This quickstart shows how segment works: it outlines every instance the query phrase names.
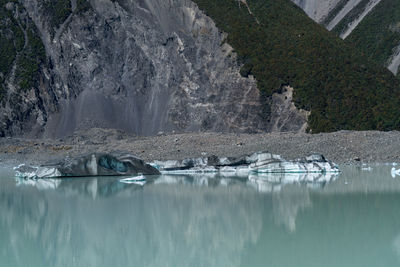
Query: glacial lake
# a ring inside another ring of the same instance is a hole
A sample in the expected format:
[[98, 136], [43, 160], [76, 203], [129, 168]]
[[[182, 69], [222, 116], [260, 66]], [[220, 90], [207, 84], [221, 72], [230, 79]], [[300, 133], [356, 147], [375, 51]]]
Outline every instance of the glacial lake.
[[208, 266], [256, 266], [333, 267], [400, 266], [400, 176], [391, 178], [391, 165], [373, 165], [372, 169], [342, 166], [343, 172], [329, 183], [315, 183], [301, 184], [262, 180], [250, 180], [237, 177], [179, 176], [162, 176], [150, 177], [144, 185], [120, 183], [119, 177], [82, 178], [36, 181], [21, 180], [14, 177], [11, 168], [0, 168], [0, 266], [56, 267], [61, 266], [109, 267], [130, 266]]

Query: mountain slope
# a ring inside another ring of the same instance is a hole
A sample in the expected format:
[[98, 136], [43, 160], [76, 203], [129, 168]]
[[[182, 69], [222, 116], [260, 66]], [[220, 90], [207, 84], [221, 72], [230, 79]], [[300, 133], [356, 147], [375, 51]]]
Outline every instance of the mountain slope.
[[27, 127], [33, 129], [35, 123], [30, 120], [31, 117], [35, 117], [38, 127], [42, 127], [44, 98], [39, 88], [44, 86], [40, 69], [46, 60], [45, 50], [35, 25], [26, 13], [22, 5], [17, 1], [12, 1], [0, 0], [0, 136], [2, 136], [5, 129], [13, 130], [16, 121], [24, 121]]
[[381, 64], [389, 67], [389, 68], [393, 73], [397, 73], [400, 62], [398, 57], [400, 44], [400, 1], [392, 0], [382, 0], [369, 15], [365, 17], [362, 21], [346, 40], [350, 43], [359, 48], [372, 59]]
[[[254, 79], [240, 77], [239, 68], [228, 44], [220, 46], [224, 36], [215, 26], [211, 19], [204, 16], [192, 2], [183, 0], [173, 1], [156, 0], [142, 1], [112, 1], [58, 0], [54, 1], [20, 0], [9, 6], [2, 0], [1, 10], [7, 10], [8, 19], [15, 17], [29, 21], [37, 32], [36, 37], [45, 49], [45, 59], [32, 64], [36, 76], [30, 75], [37, 82], [23, 88], [11, 79], [8, 71], [2, 74], [8, 82], [3, 83], [4, 108], [0, 109], [0, 135], [27, 135], [58, 137], [70, 134], [76, 130], [94, 127], [116, 128], [143, 135], [156, 134], [160, 131], [218, 131], [255, 132], [268, 130], [268, 122], [262, 111], [265, 102], [257, 89]], [[17, 39], [10, 35], [10, 45]], [[1, 40], [8, 34], [2, 31]], [[10, 101], [15, 95], [16, 101]]]
[[[151, 135], [159, 132], [186, 131], [255, 132], [266, 131], [302, 131], [308, 126], [312, 132], [331, 131], [346, 129], [364, 130], [368, 129], [389, 130], [400, 128], [399, 109], [399, 81], [388, 71], [372, 61], [366, 60], [364, 55], [307, 17], [301, 9], [288, 0], [176, 0], [172, 1], [158, 0], [104, 0], [100, 1], [72, 0], [14, 0], [10, 2], [0, 0], [1, 79], [0, 136], [20, 135], [60, 137], [93, 127], [120, 129], [142, 135]], [[329, 1], [333, 10], [335, 1]]]
[[326, 1], [318, 0], [293, 0], [294, 4], [295, 3], [305, 11], [308, 16], [317, 22], [320, 23], [325, 20], [326, 20], [329, 15], [331, 16], [337, 12], [333, 9], [335, 9], [339, 6], [343, 6], [347, 0], [324, 0]]
[[[400, 120], [396, 115], [400, 112], [399, 100], [400, 86], [399, 81], [388, 71], [370, 61], [366, 61], [363, 55], [307, 18], [294, 4], [286, 0], [247, 0], [252, 14], [248, 12], [246, 8], [241, 8], [237, 1], [229, 0], [194, 0], [208, 15], [216, 21], [217, 26], [228, 33], [227, 42], [231, 44], [238, 53], [240, 59], [246, 64], [242, 70], [245, 74], [253, 74], [258, 82], [259, 89], [270, 95], [278, 90], [283, 85], [292, 85], [295, 89], [295, 101], [298, 107], [311, 110], [309, 125], [313, 132], [328, 131], [343, 129], [355, 129], [359, 130], [370, 129], [388, 130], [400, 128]], [[222, 5], [224, 9], [218, 8]]]
[[[400, 21], [400, 2], [396, 0], [319, 0], [317, 5], [314, 0], [292, 0], [297, 4], [312, 18], [347, 41], [355, 47], [360, 48], [363, 53], [371, 59], [387, 67], [392, 73], [397, 74], [400, 63], [400, 34], [398, 28]], [[310, 13], [310, 6], [314, 7], [313, 13]], [[314, 14], [324, 14], [317, 16]]]

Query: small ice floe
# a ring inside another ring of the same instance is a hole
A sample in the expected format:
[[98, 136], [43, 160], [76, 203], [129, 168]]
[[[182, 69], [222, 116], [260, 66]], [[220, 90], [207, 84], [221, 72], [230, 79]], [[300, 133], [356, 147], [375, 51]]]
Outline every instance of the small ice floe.
[[13, 170], [17, 170], [22, 167], [26, 165], [24, 164], [20, 164], [17, 166], [13, 167]]
[[146, 179], [144, 175], [140, 174], [140, 175], [132, 177], [121, 179], [120, 178], [119, 182], [127, 184], [135, 184], [143, 186], [146, 182]]
[[396, 176], [400, 176], [400, 169], [397, 170], [393, 167], [392, 166], [391, 173], [392, 178], [395, 178]]

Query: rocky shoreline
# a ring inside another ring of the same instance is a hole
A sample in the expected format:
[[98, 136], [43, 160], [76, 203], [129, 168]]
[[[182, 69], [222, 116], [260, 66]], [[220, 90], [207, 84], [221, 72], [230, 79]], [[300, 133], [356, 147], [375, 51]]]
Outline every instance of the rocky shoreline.
[[362, 132], [346, 131], [318, 134], [279, 133], [257, 134], [202, 133], [165, 134], [160, 133], [156, 136], [144, 137], [132, 135], [118, 130], [100, 129], [95, 128], [87, 131], [77, 132], [73, 135], [62, 139], [36, 139], [14, 138], [0, 138], [0, 165], [14, 165], [22, 163], [31, 164], [40, 164], [68, 156], [72, 157], [86, 153], [95, 152], [108, 153], [106, 152], [121, 151], [128, 152], [137, 156], [146, 161], [176, 159], [214, 155], [219, 156], [231, 156], [236, 157], [258, 151], [267, 151], [274, 154], [278, 154], [289, 160], [314, 154], [322, 154], [328, 159], [339, 164], [379, 163], [400, 162], [400, 132], [395, 131], [391, 132], [366, 131]]

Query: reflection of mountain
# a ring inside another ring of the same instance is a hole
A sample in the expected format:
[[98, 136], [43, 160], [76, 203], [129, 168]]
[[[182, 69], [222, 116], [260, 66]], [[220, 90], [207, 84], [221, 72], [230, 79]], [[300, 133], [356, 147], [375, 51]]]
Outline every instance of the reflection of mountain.
[[[2, 237], [0, 241], [0, 251], [6, 251], [7, 258], [0, 257], [0, 266], [172, 266], [238, 266], [240, 262], [241, 252], [246, 244], [255, 242], [261, 230], [261, 213], [262, 203], [258, 201], [253, 190], [242, 186], [214, 187], [192, 187], [183, 185], [151, 184], [145, 187], [129, 186], [119, 190], [115, 189], [120, 183], [115, 183], [108, 179], [109, 187], [99, 184], [105, 181], [91, 179], [86, 182], [77, 180], [64, 180], [56, 190], [39, 190], [30, 186], [16, 187], [10, 183], [0, 187], [0, 233]], [[107, 187], [112, 194], [103, 194]]]

